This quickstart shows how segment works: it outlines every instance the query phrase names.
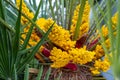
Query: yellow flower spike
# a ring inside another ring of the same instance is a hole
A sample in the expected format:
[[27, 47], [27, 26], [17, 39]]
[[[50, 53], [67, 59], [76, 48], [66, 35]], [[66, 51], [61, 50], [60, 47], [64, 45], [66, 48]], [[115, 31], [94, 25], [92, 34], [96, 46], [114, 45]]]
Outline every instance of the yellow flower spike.
[[103, 37], [107, 37], [108, 35], [108, 26], [107, 28], [104, 24], [102, 27], [102, 31]]
[[103, 55], [104, 57], [104, 53], [105, 54], [103, 49], [101, 45], [98, 44], [95, 49], [94, 52], [95, 50], [95, 55], [94, 59], [98, 59], [102, 57]]
[[[90, 6], [87, 1], [86, 3], [83, 15], [82, 20], [82, 22], [80, 28], [79, 38], [84, 34], [88, 32], [89, 28], [89, 18]], [[70, 31], [71, 32], [71, 36], [75, 35], [74, 34], [75, 29], [78, 17], [78, 13], [79, 11], [80, 5], [78, 5], [75, 10], [74, 13], [72, 20], [72, 23]]]
[[[35, 46], [38, 42], [39, 40], [40, 42], [40, 39], [38, 35], [37, 37], [37, 33], [35, 33], [34, 29], [33, 31], [30, 38], [29, 43], [31, 46]], [[22, 38], [25, 39], [29, 29], [30, 25], [28, 25], [28, 26], [24, 28], [24, 34], [21, 35]], [[20, 43], [23, 44], [23, 43], [24, 42]], [[29, 47], [28, 46], [28, 48], [29, 48]]]
[[97, 75], [100, 74], [100, 71], [94, 68], [90, 68], [90, 70], [93, 75]]
[[[116, 28], [117, 21], [118, 13], [114, 13], [116, 14], [112, 17], [112, 24], [113, 22], [112, 27], [114, 31]], [[109, 31], [107, 26], [103, 25], [102, 27], [102, 31], [103, 37], [107, 37], [108, 35], [108, 33]], [[114, 32], [114, 36], [116, 33], [117, 32]]]
[[53, 65], [52, 63], [51, 67], [58, 68], [63, 67], [69, 63], [71, 59], [69, 54], [65, 51], [60, 50], [62, 49], [58, 49], [55, 47], [51, 50], [51, 54], [49, 58], [51, 59], [52, 62], [53, 60]]
[[40, 28], [41, 29], [45, 32], [46, 30], [44, 26], [46, 24], [47, 20], [43, 18], [39, 18], [36, 22], [36, 23]]
[[96, 59], [94, 66], [96, 70], [97, 68], [97, 70], [106, 72], [110, 67], [110, 63], [108, 59], [100, 60], [101, 59], [97, 60]]
[[[35, 16], [34, 15], [32, 11], [31, 13], [24, 2], [24, 0], [22, 0], [22, 12], [31, 19]], [[24, 17], [22, 16], [21, 22], [23, 23], [21, 24], [25, 24], [29, 21]], [[16, 0], [16, 4], [19, 9], [20, 4], [20, 0]]]
[[[69, 50], [71, 48], [75, 46], [76, 41], [72, 41], [70, 38], [70, 34], [68, 30], [66, 30], [61, 26], [59, 26], [55, 23], [52, 30], [49, 35], [50, 36], [48, 36], [51, 41], [52, 42], [56, 45], [60, 47], [65, 50]], [[42, 18], [43, 19], [39, 19], [36, 23], [41, 26], [39, 27], [42, 29], [46, 32], [53, 23], [54, 21], [52, 19], [48, 19], [46, 20]]]
[[[117, 24], [118, 17], [118, 13], [115, 13], [113, 17], [112, 18], [112, 23], [115, 25]], [[113, 25], [113, 29], [115, 29], [115, 26], [114, 27]]]
[[109, 50], [110, 46], [110, 39], [108, 39], [106, 40], [105, 41], [106, 46]]
[[92, 61], [93, 57], [94, 59], [95, 52], [90, 51], [86, 50], [86, 47], [84, 47], [79, 49], [77, 48], [71, 48], [73, 49], [69, 50], [69, 54], [74, 58], [72, 58], [74, 63], [77, 63], [83, 65], [81, 64], [85, 64], [91, 61]]
[[101, 66], [101, 70], [104, 72], [106, 72], [110, 67], [110, 63], [109, 62], [105, 60], [106, 61], [103, 61], [101, 65], [102, 65], [104, 66]]

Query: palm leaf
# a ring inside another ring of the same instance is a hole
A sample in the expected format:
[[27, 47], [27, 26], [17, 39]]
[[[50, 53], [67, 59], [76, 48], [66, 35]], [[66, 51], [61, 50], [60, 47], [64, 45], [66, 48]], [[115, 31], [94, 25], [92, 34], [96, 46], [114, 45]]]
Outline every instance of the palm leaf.
[[[14, 52], [13, 56], [15, 60], [14, 61], [16, 61], [18, 54], [19, 48], [20, 34], [21, 21], [21, 17], [22, 5], [22, 0], [20, 1], [20, 5], [19, 10], [20, 8], [19, 13], [17, 20], [15, 28], [16, 32], [15, 33], [15, 37], [13, 47], [14, 50], [13, 51], [13, 54]], [[14, 63], [15, 62], [13, 62], [13, 63]]]
[[45, 79], [45, 80], [49, 80], [49, 77], [51, 73], [51, 68], [49, 68], [46, 74]]
[[93, 6], [93, 1], [94, 0], [90, 1], [90, 4], [93, 9], [94, 17], [95, 15], [94, 20], [97, 22], [95, 22], [97, 30], [98, 29], [101, 39], [100, 41], [103, 42], [102, 45], [105, 51], [105, 53], [108, 53], [108, 51], [105, 44], [105, 40], [102, 34], [102, 32], [100, 26], [100, 25], [97, 14], [94, 7]]
[[[25, 49], [29, 41], [30, 37], [31, 36], [34, 25], [31, 25], [26, 38], [23, 44], [22, 50], [23, 49]], [[42, 2], [40, 2], [37, 10], [35, 15], [33, 19], [34, 23], [37, 19], [37, 17], [39, 13], [40, 7]]]
[[27, 64], [26, 67], [24, 78], [24, 80], [29, 80], [29, 64]]
[[43, 37], [34, 48], [31, 53], [27, 56], [21, 64], [18, 69], [19, 69], [18, 72], [22, 70], [24, 68], [24, 64], [25, 66], [27, 62], [28, 63], [31, 59], [32, 61], [32, 59], [37, 51], [46, 39], [48, 35], [52, 29], [52, 28], [54, 24], [54, 22], [50, 27], [48, 31], [45, 33]]
[[[6, 38], [8, 38], [8, 34], [6, 28], [7, 27], [3, 27], [5, 26], [0, 22], [0, 51], [1, 49], [0, 56], [0, 61], [1, 63], [0, 64], [1, 70], [3, 73], [4, 74], [3, 77], [6, 78], [5, 76], [10, 76], [10, 74], [6, 72], [11, 70], [8, 69], [10, 69], [9, 62], [9, 61], [8, 57], [9, 59], [8, 54], [9, 50], [8, 52], [8, 45], [7, 47], [8, 43], [8, 39]], [[4, 10], [5, 3], [4, 5], [3, 0], [1, 0], [0, 3], [1, 7], [0, 8], [0, 19], [1, 17], [4, 21], [5, 19], [5, 8]], [[7, 67], [8, 67], [8, 68], [7, 69]]]
[[[53, 25], [51, 25], [50, 29], [48, 31], [39, 42], [35, 47], [32, 47], [28, 49], [19, 50], [20, 44], [19, 46], [20, 36], [20, 21], [21, 15], [25, 15], [22, 13], [21, 12], [21, 7], [20, 10], [18, 10], [12, 3], [7, 0], [5, 1], [9, 4], [13, 6], [12, 7], [18, 11], [19, 11], [19, 12], [15, 28], [14, 25], [12, 28], [6, 21], [4, 15], [8, 15], [4, 13], [4, 9], [5, 10], [8, 8], [3, 9], [5, 5], [3, 4], [3, 0], [1, 0], [0, 3], [2, 7], [0, 7], [0, 77], [2, 77], [4, 79], [17, 79], [17, 74], [19, 74], [21, 70], [22, 72], [26, 65], [27, 64], [34, 58], [34, 55], [42, 44], [43, 44], [51, 30]], [[34, 24], [32, 24], [32, 27], [35, 25], [36, 25], [34, 21], [37, 19], [37, 16], [39, 12], [40, 4], [42, 3], [40, 3], [38, 8], [38, 12], [37, 10], [36, 15], [33, 20], [30, 21]], [[31, 50], [31, 54], [28, 54], [26, 58], [23, 58], [22, 55], [26, 55], [26, 52], [27, 54], [29, 50], [30, 52]], [[21, 4], [20, 5], [22, 4], [22, 0], [21, 0]], [[28, 17], [26, 18], [30, 20]], [[32, 28], [30, 29], [32, 32]], [[15, 38], [13, 35], [15, 34]], [[12, 33], [13, 31], [14, 33]], [[27, 43], [26, 45], [28, 45]], [[12, 44], [13, 43], [15, 44]], [[21, 53], [23, 54], [20, 54]]]
[[40, 80], [43, 72], [43, 66], [41, 66], [39, 70], [38, 75], [36, 80]]
[[77, 22], [74, 35], [73, 38], [73, 40], [77, 40], [78, 36], [80, 30], [79, 29], [82, 21], [82, 17], [83, 15], [84, 9], [86, 2], [86, 0], [81, 0], [81, 7], [79, 9], [79, 13]]
[[[33, 25], [37, 28], [42, 35], [44, 34], [44, 33], [37, 24], [26, 15], [25, 14], [21, 12], [22, 16], [23, 16]], [[18, 11], [20, 10], [11, 2], [7, 0], [4, 1], [7, 3], [12, 7]], [[15, 13], [14, 12], [14, 14], [15, 14]]]

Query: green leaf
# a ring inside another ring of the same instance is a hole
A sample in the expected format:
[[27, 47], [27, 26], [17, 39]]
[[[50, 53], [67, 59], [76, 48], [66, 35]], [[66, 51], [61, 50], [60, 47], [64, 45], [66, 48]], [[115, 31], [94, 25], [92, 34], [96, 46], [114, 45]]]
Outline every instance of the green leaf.
[[51, 68], [49, 68], [46, 74], [45, 79], [45, 80], [49, 80], [49, 77], [51, 73]]
[[[2, 21], [0, 23], [0, 65], [1, 71], [2, 71], [4, 75], [3, 76], [5, 80], [6, 76], [10, 76], [9, 72], [8, 74], [9, 70], [9, 66], [8, 63], [9, 65], [8, 61], [9, 63], [8, 56], [8, 50], [9, 52], [8, 48], [8, 44], [6, 43], [8, 43], [7, 34], [7, 30], [5, 26], [3, 25]], [[1, 20], [3, 20], [4, 22], [5, 20], [5, 14], [6, 16], [5, 11], [5, 5], [3, 1], [4, 0], [0, 0], [0, 16]]]
[[3, 0], [0, 0], [0, 17], [5, 20], [5, 15], [4, 10], [5, 10], [3, 6]]
[[24, 80], [29, 80], [29, 64], [27, 64], [26, 67], [24, 78]]
[[[4, 25], [3, 27], [6, 27], [9, 30], [13, 32], [15, 32], [14, 28], [9, 26], [9, 24], [6, 22], [0, 17], [0, 21]], [[1, 27], [2, 27], [2, 26]]]
[[19, 45], [20, 37], [20, 30], [21, 22], [21, 18], [22, 4], [22, 0], [20, 0], [20, 3], [19, 10], [20, 8], [19, 12], [18, 17], [15, 28], [16, 32], [15, 33], [15, 37], [13, 45], [13, 50], [14, 48], [13, 53], [15, 54], [13, 54], [15, 61], [16, 61], [19, 49]]
[[53, 1], [49, 0], [50, 9], [51, 11], [53, 20], [55, 20], [55, 16], [53, 7], [52, 6], [52, 2]]
[[[73, 7], [72, 4], [74, 4], [75, 0], [65, 0], [66, 9], [65, 20], [65, 29], [68, 29], [69, 31], [71, 24], [72, 19], [73, 9], [72, 11]], [[71, 3], [71, 4], [70, 5], [70, 3]], [[69, 14], [70, 13], [72, 14]]]
[[40, 80], [43, 72], [43, 65], [42, 65], [39, 70], [36, 80]]
[[16, 65], [14, 65], [14, 75], [15, 73], [14, 78], [16, 80], [18, 80], [17, 77]]
[[117, 32], [116, 37], [117, 38], [112, 40], [115, 42], [116, 39], [116, 44], [115, 47], [116, 45], [115, 50], [113, 54], [113, 58], [114, 56], [113, 60], [112, 69], [115, 80], [118, 80], [115, 78], [119, 78], [120, 80], [119, 75], [120, 77], [120, 67], [119, 69], [120, 65], [119, 62], [120, 64], [120, 53], [119, 55], [120, 49], [120, 3], [118, 0], [117, 4], [118, 18], [117, 16], [118, 19], [116, 27], [117, 29], [116, 34]]
[[21, 50], [18, 52], [19, 56], [20, 56], [27, 53], [32, 50], [34, 50], [32, 49], [36, 46], [32, 46], [32, 47], [22, 50]]
[[6, 69], [6, 65], [5, 65], [6, 63], [5, 60], [6, 62], [5, 58], [7, 57], [4, 57], [5, 55], [3, 43], [2, 39], [3, 40], [2, 34], [0, 29], [0, 70], [3, 75], [3, 77], [8, 76], [6, 74], [5, 67]]
[[108, 27], [109, 32], [108, 36], [109, 35], [111, 47], [112, 54], [114, 55], [114, 42], [113, 38], [114, 40], [113, 33], [112, 22], [111, 18], [112, 20], [112, 12], [111, 8], [112, 10], [111, 5], [111, 1], [110, 0], [106, 1], [107, 3], [107, 14], [108, 22], [106, 23]]
[[8, 48], [8, 56], [7, 54], [8, 58], [9, 65], [8, 63], [10, 71], [9, 73], [10, 75], [15, 72], [11, 71], [13, 70], [12, 67], [14, 66], [15, 68], [15, 64], [12, 65], [12, 63], [13, 55], [12, 57], [13, 50], [12, 37], [11, 33], [8, 33], [8, 38], [7, 36], [8, 44], [7, 42], [8, 46], [7, 44]]
[[31, 58], [33, 58], [35, 54], [38, 50], [40, 47], [44, 42], [52, 29], [53, 26], [55, 22], [50, 26], [50, 27], [48, 31], [45, 33], [43, 37], [34, 48], [30, 54], [25, 58], [23, 62], [19, 67], [18, 73], [19, 72], [23, 69], [23, 68], [26, 63], [31, 62], [29, 61], [33, 59]]
[[101, 31], [100, 24], [98, 18], [96, 10], [95, 12], [95, 7], [93, 7], [93, 1], [95, 0], [91, 0], [90, 2], [90, 6], [94, 9], [92, 9], [93, 11], [94, 17], [93, 17], [95, 21], [96, 27], [100, 35], [101, 40], [100, 38], [101, 45], [102, 45], [104, 50], [107, 55], [108, 53], [108, 49], [107, 49], [105, 44], [105, 40], [102, 34], [102, 29]]
[[86, 4], [86, 0], [81, 0], [81, 5], [79, 9], [79, 13], [77, 22], [74, 34], [73, 39], [73, 40], [77, 40], [77, 39], [79, 35], [81, 22], [82, 22], [82, 18], [84, 10], [85, 4]]
[[[17, 13], [15, 9], [11, 9], [13, 8], [11, 6], [7, 6], [9, 7], [6, 7], [6, 12], [7, 16], [6, 14], [7, 19], [6, 20], [7, 24], [11, 25], [13, 28], [15, 27], [18, 15], [17, 17]], [[12, 16], [12, 17], [11, 18], [11, 16]]]
[[117, 9], [118, 11], [118, 19], [117, 26], [117, 30], [116, 43], [116, 56], [117, 60], [118, 60], [120, 56], [119, 51], [120, 53], [120, 40], [119, 42], [120, 38], [120, 2], [118, 1]]
[[[31, 36], [34, 25], [31, 25], [26, 38], [23, 44], [22, 50], [23, 49], [25, 49], [28, 44], [30, 37]], [[41, 5], [42, 1], [40, 1], [38, 8], [33, 19], [34, 23], [37, 19], [37, 15], [38, 16]]]
[[45, 5], [45, 18], [47, 18], [47, 13], [48, 1], [46, 0]]
[[61, 10], [62, 18], [62, 24], [63, 28], [65, 25], [65, 21], [63, 20], [65, 20], [64, 16], [65, 18], [64, 13], [65, 15], [64, 4], [64, 0], [60, 0], [62, 5], [60, 6], [62, 6]]
[[[36, 9], [35, 11], [33, 4], [30, 3], [33, 3], [33, 0], [29, 0], [29, 3], [28, 1], [24, 1], [27, 6], [27, 7], [31, 12], [35, 13]], [[34, 1], [35, 1], [36, 0], [34, 0]], [[37, 7], [36, 8], [37, 10]]]
[[[22, 16], [24, 16], [27, 20], [31, 22], [32, 24], [33, 25], [38, 28], [38, 29], [43, 36], [44, 32], [41, 30], [43, 29], [39, 29], [41, 28], [37, 25], [36, 24], [33, 20], [31, 20], [28, 16], [21, 12]], [[5, 1], [15, 9], [18, 11], [19, 11], [19, 10], [14, 4], [7, 0], [3, 0]], [[41, 2], [41, 4], [42, 4], [42, 3]]]
[[37, 7], [36, 0], [33, 0], [33, 7], [36, 11]]

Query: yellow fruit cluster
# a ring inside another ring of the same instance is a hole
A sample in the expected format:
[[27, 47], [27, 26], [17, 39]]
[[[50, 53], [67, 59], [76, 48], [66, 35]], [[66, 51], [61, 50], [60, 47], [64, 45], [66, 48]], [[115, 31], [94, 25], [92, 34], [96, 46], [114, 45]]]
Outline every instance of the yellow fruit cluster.
[[[52, 30], [49, 35], [50, 36], [48, 36], [51, 41], [52, 42], [56, 45], [60, 47], [65, 50], [69, 50], [71, 48], [75, 46], [76, 41], [72, 41], [70, 38], [70, 34], [68, 30], [66, 30], [61, 26], [59, 26], [55, 23]], [[39, 23], [40, 28], [44, 30], [42, 31], [45, 31], [46, 32], [54, 22], [52, 19], [48, 19], [46, 20], [42, 18], [43, 19], [39, 19], [37, 22], [38, 25]]]
[[94, 52], [95, 50], [95, 54], [94, 58], [95, 60], [101, 58], [103, 55], [104, 57], [104, 53], [105, 54], [103, 49], [101, 45], [98, 44], [95, 48]]
[[95, 61], [94, 68], [91, 68], [91, 72], [95, 75], [100, 73], [100, 71], [106, 72], [110, 67], [110, 63], [107, 58], [105, 56], [106, 59], [103, 60], [99, 59]]
[[[39, 27], [41, 29], [45, 32], [49, 29], [45, 27], [45, 25], [47, 22], [48, 21], [44, 18], [39, 18], [36, 22], [36, 23]], [[50, 27], [50, 26], [51, 25], [47, 26]], [[51, 24], [52, 24], [52, 23], [51, 22]]]
[[51, 54], [49, 58], [53, 61], [52, 67], [57, 68], [63, 67], [71, 61], [73, 62], [71, 63], [74, 63], [82, 65], [92, 61], [94, 57], [95, 53], [95, 52], [90, 51], [86, 50], [85, 46], [84, 48], [77, 49], [79, 48], [72, 48], [71, 50], [65, 51], [60, 50], [62, 49], [57, 49], [55, 46], [51, 52]]
[[[102, 34], [105, 39], [105, 44], [107, 49], [110, 49], [110, 45], [111, 47], [110, 42], [110, 38], [109, 40], [108, 35], [109, 31], [107, 26], [103, 25], [102, 28]], [[96, 52], [95, 59], [97, 59], [103, 56], [104, 55], [104, 51], [101, 45], [97, 45], [94, 51]], [[112, 17], [112, 23], [113, 33], [114, 31], [113, 35], [116, 35], [116, 27], [115, 27], [117, 24], [117, 19], [118, 13], [114, 13], [116, 14]]]
[[[89, 51], [85, 49], [87, 48], [83, 48], [77, 49], [79, 48], [74, 48], [75, 42], [76, 41], [72, 41], [70, 38], [70, 34], [69, 31], [64, 29], [63, 27], [59, 26], [55, 23], [52, 30], [49, 35], [50, 36], [48, 36], [51, 41], [52, 42], [56, 45], [63, 49], [65, 51], [60, 50], [62, 49], [53, 48], [53, 50], [51, 50], [51, 54], [49, 58], [53, 61], [52, 67], [57, 68], [63, 67], [71, 61], [73, 61], [73, 63], [82, 64], [80, 65], [85, 64], [89, 62], [92, 61], [93, 57], [94, 59], [95, 52]], [[39, 19], [37, 22], [36, 22], [44, 32], [45, 30], [45, 32], [49, 29], [50, 25], [51, 25], [55, 22], [51, 19], [49, 19], [45, 20], [44, 18]]]
[[[116, 14], [112, 17], [112, 25], [113, 31], [113, 35], [116, 36], [116, 29], [117, 21], [118, 13], [114, 13]], [[107, 26], [103, 25], [102, 28], [102, 32], [104, 38], [105, 36], [105, 39], [108, 35], [109, 31]], [[110, 39], [108, 37], [105, 41], [106, 46], [109, 50], [110, 46]]]
[[[25, 4], [24, 0], [22, 0], [22, 13], [23, 13], [31, 19], [35, 16], [34, 15], [33, 12], [32, 12], [28, 9], [26, 4]], [[33, 30], [30, 38], [29, 43], [31, 46], [35, 46], [38, 42], [39, 40], [40, 42], [40, 39], [37, 35], [35, 31], [36, 30]], [[25, 27], [23, 31], [23, 34], [20, 36], [24, 39], [25, 39], [30, 27], [30, 24], [27, 24], [29, 25]], [[23, 26], [24, 25], [26, 25], [24, 24], [28, 23], [28, 21], [23, 15], [21, 21]], [[19, 9], [20, 4], [20, 0], [16, 0], [16, 4]], [[23, 42], [21, 39], [21, 44], [23, 44]]]
[[103, 37], [107, 37], [108, 35], [108, 26], [107, 28], [104, 24], [102, 27], [102, 31]]
[[[49, 58], [53, 61], [53, 65], [52, 63], [51, 67], [58, 68], [64, 67], [66, 65], [70, 62], [77, 64], [83, 65], [93, 61], [95, 61], [94, 65], [95, 66], [90, 69], [93, 74], [99, 74], [101, 70], [104, 71], [108, 70], [108, 69], [110, 66], [110, 64], [108, 60], [107, 59], [101, 60], [99, 58], [103, 56], [104, 55], [104, 51], [101, 45], [97, 45], [95, 49], [96, 50], [90, 51], [86, 50], [86, 47], [80, 48], [81, 49], [75, 48], [76, 41], [72, 41], [71, 39], [71, 35], [73, 37], [75, 30], [76, 25], [78, 17], [78, 15], [80, 6], [79, 4], [74, 12], [72, 23], [71, 27], [70, 32], [62, 27], [63, 26], [60, 26], [55, 23], [53, 26], [52, 30], [48, 36], [52, 43], [54, 43], [57, 47], [55, 47], [51, 50]], [[88, 3], [87, 1], [85, 7], [82, 20], [82, 24], [80, 25], [80, 29], [79, 38], [83, 35], [88, 32], [89, 28], [89, 19], [88, 21], [89, 15], [90, 7]], [[41, 29], [45, 32], [47, 32], [50, 27], [54, 22], [52, 19], [48, 19], [40, 18], [36, 21], [36, 23], [40, 28]], [[30, 38], [29, 43], [31, 46], [35, 46], [40, 40], [40, 39], [37, 35], [37, 33], [33, 30]], [[26, 15], [31, 19], [33, 18], [34, 14], [29, 10], [23, 0], [22, 11], [25, 15]], [[22, 34], [22, 38], [25, 39], [27, 34], [30, 27], [30, 23], [28, 26], [24, 28], [24, 34]], [[104, 37], [107, 37], [108, 35], [108, 28], [104, 26], [102, 28], [102, 33]], [[22, 15], [22, 20], [21, 20], [23, 25], [29, 22], [28, 21], [25, 17], [23, 17]], [[108, 49], [110, 46], [110, 42], [108, 38], [105, 42], [105, 43], [107, 46]], [[114, 24], [116, 24], [117, 17], [116, 16], [112, 18], [113, 25]], [[20, 0], [16, 0], [17, 4], [18, 8], [20, 4]], [[40, 49], [41, 52], [44, 47], [43, 48], [43, 45]], [[58, 46], [60, 48], [57, 48]], [[98, 58], [99, 60], [97, 60]], [[114, 26], [113, 27], [114, 29]]]
[[[31, 20], [34, 16], [33, 12], [32, 12], [28, 9], [26, 3], [25, 5], [24, 0], [22, 0], [22, 13], [23, 13], [29, 17]], [[29, 21], [24, 17], [22, 15], [22, 21], [21, 19], [23, 25], [24, 24], [25, 24]], [[16, 0], [16, 4], [19, 9], [20, 4], [20, 0]]]
[[69, 50], [69, 54], [70, 54], [74, 63], [77, 63], [81, 65], [85, 64], [92, 61], [94, 57], [95, 53], [96, 52], [89, 51], [85, 49], [87, 48], [84, 47], [79, 49], [77, 48], [71, 48], [73, 49]]
[[[88, 32], [89, 28], [89, 18], [90, 6], [86, 0], [86, 3], [83, 15], [82, 20], [82, 22], [80, 26], [80, 30], [78, 39], [84, 34]], [[74, 13], [72, 20], [72, 23], [70, 31], [72, 36], [74, 35], [75, 30], [78, 18], [79, 11], [80, 5], [78, 5], [75, 10]]]
[[51, 56], [49, 58], [53, 61], [53, 65], [52, 63], [51, 67], [58, 68], [64, 67], [64, 66], [68, 64], [70, 60], [70, 56], [66, 51], [62, 51], [62, 50], [55, 47], [54, 47], [52, 51], [51, 52]]

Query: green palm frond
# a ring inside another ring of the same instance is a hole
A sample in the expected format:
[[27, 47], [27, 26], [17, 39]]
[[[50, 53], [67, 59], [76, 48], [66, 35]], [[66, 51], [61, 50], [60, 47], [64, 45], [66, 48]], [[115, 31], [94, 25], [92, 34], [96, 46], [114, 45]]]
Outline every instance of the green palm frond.
[[[120, 11], [120, 5], [119, 7], [120, 2], [116, 0], [109, 1], [111, 0], [106, 1], [104, 0], [105, 2], [105, 3], [103, 7], [99, 7], [99, 5], [95, 6], [100, 9], [101, 9], [100, 12], [101, 16], [104, 16], [100, 18], [102, 19], [103, 18], [105, 22], [105, 24], [108, 28], [109, 33], [108, 34], [108, 39], [110, 39], [110, 49], [107, 49], [106, 47], [107, 45], [103, 42], [105, 42], [105, 38], [103, 36], [101, 31], [101, 27], [98, 19], [98, 16], [96, 16], [100, 13], [96, 14], [98, 13], [94, 10], [96, 9], [93, 9], [94, 17], [95, 15], [94, 19], [95, 17], [96, 26], [99, 31], [100, 36], [102, 45], [105, 51], [106, 55], [108, 55], [109, 58], [111, 62], [112, 72], [113, 70], [113, 75], [115, 80], [119, 80], [120, 79], [119, 74], [120, 76], [120, 69], [118, 67], [120, 66], [119, 63], [120, 63], [119, 50], [120, 50], [119, 47], [120, 41], [119, 43], [120, 35], [120, 29], [119, 25], [120, 25], [119, 23], [120, 19], [119, 21], [120, 17], [120, 13], [119, 9]], [[113, 25], [112, 21], [112, 15], [115, 15], [111, 13], [116, 13], [112, 11], [116, 8], [118, 10], [116, 10], [118, 14], [117, 20], [118, 18], [117, 25], [114, 25], [116, 27], [117, 31], [116, 30], [116, 35], [114, 35]], [[91, 6], [93, 6], [92, 2], [91, 1]], [[105, 10], [104, 8], [104, 11], [102, 11], [104, 6]], [[112, 56], [109, 55], [111, 52]]]
[[[51, 25], [50, 29], [46, 32], [38, 43], [35, 47], [30, 47], [32, 48], [26, 49], [27, 48], [20, 49], [20, 37], [21, 32], [20, 32], [22, 24], [21, 26], [21, 16], [22, 16], [25, 14], [21, 13], [21, 10], [22, 0], [21, 1], [19, 10], [15, 7], [13, 3], [7, 0], [5, 1], [1, 0], [0, 3], [1, 7], [0, 8], [0, 77], [4, 79], [8, 79], [10, 80], [14, 79], [17, 80], [18, 74], [22, 72], [27, 64], [34, 58], [34, 55], [42, 44], [44, 44], [45, 41], [52, 28], [54, 24], [53, 22], [53, 25]], [[32, 26], [30, 30], [31, 32], [34, 25], [36, 25], [35, 21], [37, 18], [39, 11], [41, 3], [41, 1], [38, 7], [38, 11], [37, 9], [36, 14], [34, 18], [31, 22]], [[11, 15], [14, 16], [13, 19], [17, 21], [15, 22], [10, 24], [7, 19], [12, 20]], [[7, 5], [12, 7], [12, 9], [7, 8], [6, 6], [5, 8], [6, 4], [10, 4], [11, 5]], [[23, 58], [22, 56], [28, 54], [28, 53], [30, 50], [30, 54]], [[28, 45], [29, 37], [27, 41], [26, 39], [26, 45]], [[6, 11], [10, 13], [9, 15], [4, 13], [6, 12]], [[15, 11], [17, 9], [19, 11], [18, 14], [16, 12], [18, 11]], [[28, 71], [28, 65], [26, 70]], [[26, 78], [25, 79], [25, 80], [29, 78], [28, 77]], [[5, 4], [3, 3], [8, 2]], [[14, 11], [12, 12], [11, 10], [12, 10]], [[28, 18], [27, 18], [27, 19], [31, 20]], [[15, 24], [17, 25], [12, 25]], [[28, 74], [27, 72], [26, 74]], [[14, 35], [16, 36], [13, 36]]]

